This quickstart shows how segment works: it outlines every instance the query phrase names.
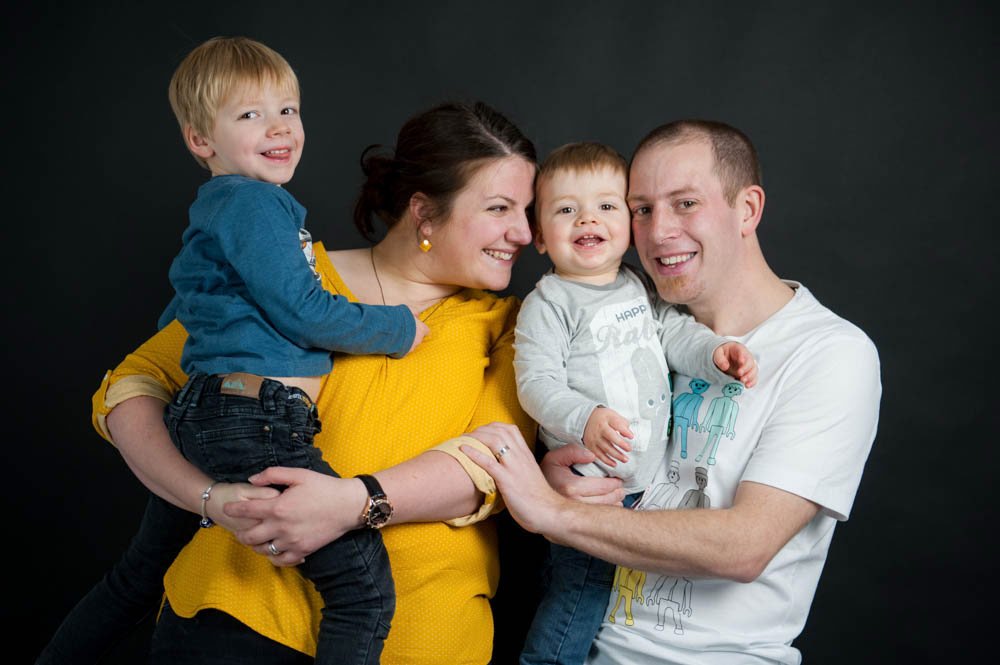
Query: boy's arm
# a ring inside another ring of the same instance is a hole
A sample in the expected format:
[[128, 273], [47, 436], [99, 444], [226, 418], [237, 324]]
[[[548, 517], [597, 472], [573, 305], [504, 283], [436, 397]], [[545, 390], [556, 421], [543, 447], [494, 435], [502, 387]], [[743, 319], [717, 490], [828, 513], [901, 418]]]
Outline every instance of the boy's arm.
[[275, 195], [254, 196], [251, 191], [237, 188], [227, 206], [225, 223], [214, 223], [211, 228], [221, 247], [226, 259], [240, 275], [256, 305], [266, 313], [268, 320], [275, 329], [298, 345], [354, 354], [385, 354], [400, 358], [410, 350], [416, 333], [416, 323], [413, 313], [404, 305], [390, 307], [359, 304], [324, 290], [307, 263], [297, 232], [297, 222], [285, 203]]
[[661, 324], [660, 339], [670, 371], [715, 382], [727, 382], [732, 379], [716, 365], [715, 356], [717, 348], [724, 344], [731, 344], [731, 341], [717, 335], [708, 327], [697, 322], [692, 316], [682, 313], [675, 307], [658, 299], [654, 303], [654, 311]]
[[570, 349], [570, 325], [565, 314], [533, 292], [524, 301], [517, 322], [514, 347], [515, 351], [514, 362], [519, 400], [525, 411], [549, 433], [562, 441], [582, 443], [587, 421], [599, 403], [569, 388], [566, 365]]

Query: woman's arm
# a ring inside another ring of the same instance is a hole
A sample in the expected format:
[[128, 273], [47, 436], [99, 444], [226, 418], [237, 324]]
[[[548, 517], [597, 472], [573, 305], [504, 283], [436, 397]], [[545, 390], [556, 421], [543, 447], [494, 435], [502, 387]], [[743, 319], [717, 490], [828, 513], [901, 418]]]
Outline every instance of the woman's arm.
[[[274, 499], [236, 502], [225, 504], [225, 513], [232, 518], [259, 521], [256, 526], [237, 532], [237, 539], [277, 565], [297, 565], [308, 555], [351, 530], [362, 527], [362, 514], [368, 500], [368, 494], [362, 482], [355, 478], [336, 478], [306, 469], [272, 467], [250, 478], [255, 485], [281, 484], [288, 487]], [[374, 474], [394, 507], [391, 524], [450, 520], [475, 512], [482, 502], [482, 495], [468, 474], [454, 458], [436, 450], [432, 450]], [[275, 557], [269, 550], [271, 542], [282, 553]]]
[[[515, 423], [522, 434], [534, 441], [535, 425], [520, 407], [517, 399], [513, 368], [513, 330], [517, 312], [516, 302], [512, 300], [497, 304], [506, 308], [505, 316], [496, 320], [493, 343], [475, 411], [469, 423], [470, 435], [451, 440], [397, 465], [374, 473], [395, 508], [391, 524], [411, 522], [445, 521], [454, 526], [462, 526], [484, 519], [500, 505], [495, 484], [490, 476], [476, 465], [459, 449], [459, 445], [469, 445], [485, 451], [487, 447], [473, 438], [494, 427], [493, 422]], [[261, 554], [268, 555], [268, 544], [273, 541], [282, 555], [270, 559], [277, 565], [295, 565], [307, 555], [350, 530], [362, 526], [361, 515], [367, 501], [367, 494], [361, 481], [354, 479], [338, 479], [302, 469], [271, 468], [252, 478], [253, 484], [264, 485], [273, 483], [289, 485], [282, 495], [271, 501], [256, 501], [226, 506], [230, 516], [262, 520], [260, 526], [237, 533], [239, 540]]]
[[[136, 476], [148, 489], [169, 502], [193, 513], [192, 521], [200, 515], [202, 492], [213, 483], [212, 479], [190, 464], [174, 446], [163, 423], [164, 404], [161, 400], [147, 396], [138, 396], [127, 400], [113, 408], [106, 418], [108, 430], [126, 463]], [[233, 518], [223, 512], [222, 507], [225, 503], [250, 498], [266, 499], [278, 495], [275, 489], [244, 484], [216, 483], [205, 506], [207, 515], [222, 526], [233, 531], [256, 525], [256, 520]]]

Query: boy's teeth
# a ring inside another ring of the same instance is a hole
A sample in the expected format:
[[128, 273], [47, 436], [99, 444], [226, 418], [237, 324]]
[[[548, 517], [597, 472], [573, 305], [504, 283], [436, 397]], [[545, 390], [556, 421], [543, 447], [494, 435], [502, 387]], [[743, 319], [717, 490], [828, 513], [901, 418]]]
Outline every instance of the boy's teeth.
[[513, 252], [504, 252], [496, 250], [484, 249], [484, 253], [494, 258], [501, 260], [508, 260], [512, 259], [514, 255]]
[[290, 151], [287, 149], [281, 149], [279, 150], [270, 150], [263, 153], [269, 155], [284, 154]]
[[677, 264], [687, 260], [694, 256], [694, 252], [689, 252], [691, 253], [681, 255], [677, 255], [669, 257], [662, 257], [657, 260], [662, 264], [668, 266]]
[[596, 244], [602, 241], [600, 237], [593, 235], [586, 235], [578, 238], [576, 242], [587, 246], [591, 246]]

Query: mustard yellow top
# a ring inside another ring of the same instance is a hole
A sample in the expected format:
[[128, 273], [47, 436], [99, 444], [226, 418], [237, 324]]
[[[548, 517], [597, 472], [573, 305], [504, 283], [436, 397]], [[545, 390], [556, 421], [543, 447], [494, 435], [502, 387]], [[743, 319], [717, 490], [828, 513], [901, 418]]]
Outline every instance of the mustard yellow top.
[[[495, 527], [485, 517], [499, 506], [494, 481], [458, 451], [457, 436], [492, 421], [518, 424], [527, 441], [533, 441], [535, 426], [518, 405], [513, 368], [513, 331], [519, 304], [516, 298], [501, 298], [482, 291], [467, 289], [438, 303], [420, 316], [432, 330], [430, 336], [405, 358], [336, 355], [332, 373], [326, 377], [317, 402], [323, 427], [315, 442], [331, 466], [342, 476], [371, 473], [404, 461], [447, 441], [439, 449], [457, 458], [485, 495], [484, 503], [477, 514], [447, 523], [391, 524], [382, 530], [396, 587], [397, 607], [381, 661], [386, 665], [487, 663], [491, 658], [493, 627], [488, 599], [495, 594], [499, 573]], [[203, 608], [215, 608], [231, 615], [261, 634], [304, 653], [314, 655], [322, 600], [295, 567], [278, 568], [237, 541], [226, 529], [200, 529], [166, 574], [164, 586], [174, 612], [188, 618]], [[103, 418], [115, 405], [134, 395], [150, 395], [166, 400], [187, 381], [178, 364], [187, 333], [175, 320], [109, 372], [94, 398], [94, 425], [109, 440]], [[337, 273], [320, 243], [316, 245], [317, 266], [325, 289], [356, 300]]]

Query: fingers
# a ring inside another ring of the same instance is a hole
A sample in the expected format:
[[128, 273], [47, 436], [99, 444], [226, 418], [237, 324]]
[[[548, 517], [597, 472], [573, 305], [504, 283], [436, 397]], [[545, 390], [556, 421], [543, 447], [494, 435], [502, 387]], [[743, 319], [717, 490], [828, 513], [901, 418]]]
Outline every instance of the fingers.
[[568, 467], [574, 464], [583, 464], [593, 462], [596, 457], [591, 451], [584, 447], [579, 445], [566, 445], [547, 453], [543, 459], [542, 466], [561, 467]]
[[279, 485], [289, 486], [299, 484], [302, 480], [303, 474], [310, 473], [307, 469], [284, 467], [269, 467], [269, 468], [249, 478], [248, 481], [254, 485], [258, 486]]

